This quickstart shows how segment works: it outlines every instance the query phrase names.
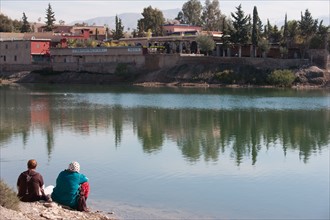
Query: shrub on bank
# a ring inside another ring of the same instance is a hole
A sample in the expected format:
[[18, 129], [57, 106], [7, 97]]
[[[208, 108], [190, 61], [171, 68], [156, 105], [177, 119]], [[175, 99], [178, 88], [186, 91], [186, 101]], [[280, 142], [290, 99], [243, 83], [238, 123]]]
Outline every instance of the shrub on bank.
[[231, 70], [225, 69], [227, 70], [220, 71], [216, 73], [215, 74], [215, 78], [221, 82], [224, 83], [228, 84], [232, 84], [236, 82], [236, 78], [233, 70]]
[[0, 205], [6, 208], [14, 210], [18, 210], [19, 208], [19, 200], [17, 196], [15, 191], [11, 188], [1, 179], [0, 182]]
[[268, 82], [272, 85], [283, 87], [291, 87], [293, 82], [294, 82], [295, 78], [295, 77], [294, 73], [290, 70], [286, 70], [288, 69], [284, 70], [276, 70], [272, 71], [270, 75], [268, 77]]

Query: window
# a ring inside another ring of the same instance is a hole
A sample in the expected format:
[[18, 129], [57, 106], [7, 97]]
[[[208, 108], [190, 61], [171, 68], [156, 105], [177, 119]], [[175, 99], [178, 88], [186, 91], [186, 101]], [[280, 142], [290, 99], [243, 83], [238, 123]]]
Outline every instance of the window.
[[15, 54], [14, 59], [15, 63], [17, 60], [17, 56]]
[[8, 45], [6, 43], [5, 48], [6, 49], [8, 49]]
[[15, 48], [18, 49], [18, 44], [17, 45], [16, 43]]
[[4, 56], [4, 62], [6, 62], [6, 56]]

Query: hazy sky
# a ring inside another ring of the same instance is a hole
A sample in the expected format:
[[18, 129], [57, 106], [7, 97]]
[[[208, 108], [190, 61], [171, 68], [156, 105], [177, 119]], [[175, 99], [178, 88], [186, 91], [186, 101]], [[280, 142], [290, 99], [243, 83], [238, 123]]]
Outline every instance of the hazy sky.
[[[29, 21], [32, 22], [37, 21], [39, 17], [44, 23], [48, 3], [50, 3], [55, 14], [56, 22], [63, 20], [67, 24], [74, 21], [81, 20], [85, 20], [97, 17], [106, 16], [114, 16], [118, 14], [129, 12], [134, 12], [141, 13], [143, 9], [151, 5], [153, 8], [157, 8], [162, 10], [167, 9], [181, 9], [183, 4], [188, 1], [174, 0], [160, 0], [156, 1], [152, 0], [147, 1], [129, 0], [55, 0], [0, 0], [0, 12], [6, 15], [13, 19], [21, 19], [24, 11]], [[329, 15], [330, 13], [330, 0], [257, 0], [253, 1], [243, 0], [239, 1], [233, 0], [219, 0], [220, 4], [220, 11], [229, 17], [231, 12], [235, 12], [238, 5], [242, 3], [242, 8], [245, 14], [252, 14], [254, 6], [257, 6], [259, 16], [263, 22], [269, 19], [272, 24], [282, 23], [286, 12], [288, 16], [288, 20], [300, 20], [300, 13], [308, 9], [314, 18], [320, 18], [324, 20], [324, 24], [329, 25], [330, 21]], [[204, 6], [204, 0], [201, 0], [202, 5]]]

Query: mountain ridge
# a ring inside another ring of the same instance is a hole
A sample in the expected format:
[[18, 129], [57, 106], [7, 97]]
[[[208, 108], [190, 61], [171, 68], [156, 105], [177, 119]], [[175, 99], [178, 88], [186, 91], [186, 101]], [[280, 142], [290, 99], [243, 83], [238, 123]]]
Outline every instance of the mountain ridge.
[[[116, 15], [114, 16], [102, 16], [83, 20], [79, 20], [71, 22], [70, 24], [83, 23], [83, 22], [88, 24], [89, 25], [95, 25], [102, 26], [107, 25], [111, 31], [112, 30], [115, 29], [115, 19]], [[131, 31], [137, 28], [137, 21], [143, 17], [141, 13], [127, 12], [129, 13], [122, 13], [117, 15], [121, 20], [124, 27], [124, 31]], [[181, 9], [178, 8], [174, 9], [162, 10], [165, 20], [173, 20], [178, 14]]]

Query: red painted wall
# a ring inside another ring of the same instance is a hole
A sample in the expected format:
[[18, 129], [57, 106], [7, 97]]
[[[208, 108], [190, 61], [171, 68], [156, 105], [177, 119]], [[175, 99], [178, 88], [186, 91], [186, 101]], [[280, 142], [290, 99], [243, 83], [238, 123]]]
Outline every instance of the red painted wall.
[[50, 46], [51, 42], [50, 41], [36, 40], [31, 40], [31, 54], [45, 54], [43, 55], [49, 54], [50, 50]]

